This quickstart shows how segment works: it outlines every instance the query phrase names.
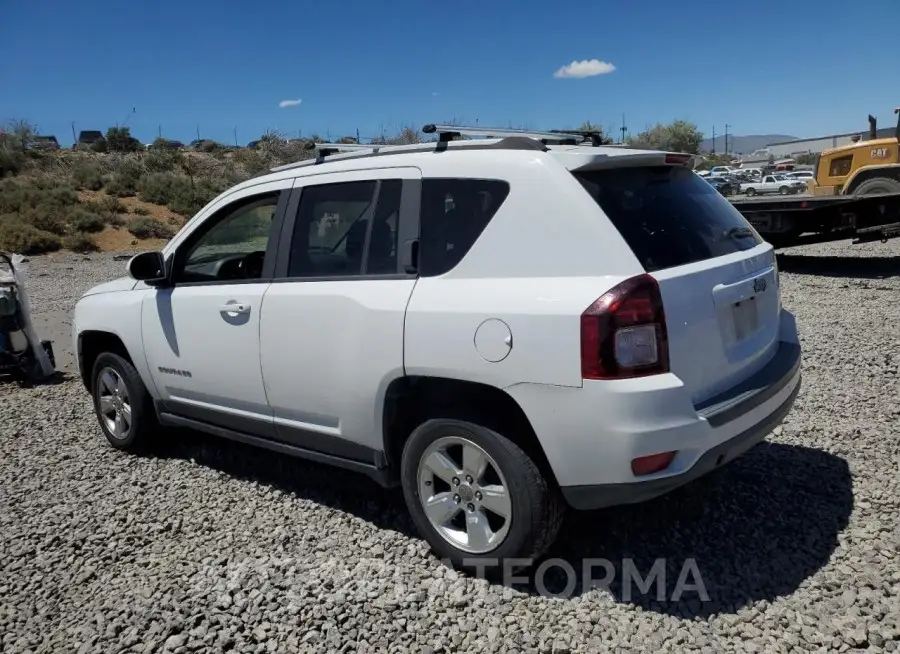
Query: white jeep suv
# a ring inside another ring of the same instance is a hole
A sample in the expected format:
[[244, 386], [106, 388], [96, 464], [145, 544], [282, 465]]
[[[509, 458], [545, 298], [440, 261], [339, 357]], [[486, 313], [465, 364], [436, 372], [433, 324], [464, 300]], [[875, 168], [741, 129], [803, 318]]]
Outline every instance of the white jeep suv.
[[289, 165], [231, 188], [200, 210], [161, 251], [138, 254], [128, 264], [129, 276], [89, 290], [74, 309], [73, 334], [81, 377], [91, 394], [102, 431], [112, 446], [128, 451], [151, 443], [159, 426], [180, 426], [365, 473], [383, 485], [401, 485], [415, 524], [436, 553], [463, 567], [486, 565], [485, 559], [537, 558], [555, 538], [566, 505], [582, 510], [642, 501], [667, 492], [728, 462], [764, 438], [788, 413], [800, 388], [800, 347], [795, 320], [781, 305], [775, 252], [715, 189], [692, 173], [687, 155], [510, 136], [377, 148], [346, 153], [321, 151], [316, 159]]

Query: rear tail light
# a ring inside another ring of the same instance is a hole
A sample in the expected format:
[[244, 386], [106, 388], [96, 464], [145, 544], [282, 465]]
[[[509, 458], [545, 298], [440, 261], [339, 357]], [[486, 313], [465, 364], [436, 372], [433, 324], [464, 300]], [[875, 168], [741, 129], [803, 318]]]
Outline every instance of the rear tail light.
[[623, 379], [669, 372], [669, 362], [666, 327], [661, 295], [656, 280], [645, 274], [624, 281], [600, 297], [584, 311], [581, 317], [581, 359], [582, 375], [584, 379]]

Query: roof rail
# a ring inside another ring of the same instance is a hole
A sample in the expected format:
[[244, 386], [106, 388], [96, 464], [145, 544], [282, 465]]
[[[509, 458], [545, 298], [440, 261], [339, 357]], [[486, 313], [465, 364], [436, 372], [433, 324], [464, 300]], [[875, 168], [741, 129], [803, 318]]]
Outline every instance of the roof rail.
[[[444, 152], [453, 138], [446, 138], [442, 132], [439, 142], [427, 141], [415, 144], [400, 145], [375, 143], [370, 144], [344, 143], [308, 143], [304, 149], [317, 151], [314, 159], [306, 159], [270, 168], [268, 172], [278, 172], [323, 163], [329, 155], [341, 153], [355, 153], [359, 157], [367, 157], [393, 153], [397, 151], [403, 152], [424, 151], [432, 149], [437, 152]], [[562, 139], [560, 135], [526, 132], [518, 132], [514, 130], [480, 130], [476, 133], [495, 136], [501, 134], [505, 137], [498, 142], [489, 145], [480, 143], [476, 140], [457, 142], [458, 147], [466, 149], [480, 149], [485, 148], [511, 150], [535, 150], [544, 151], [548, 149], [540, 137], [544, 137], [554, 144], [575, 144], [578, 137], [570, 135]]]
[[269, 172], [277, 172], [315, 163], [322, 163], [326, 156], [343, 152], [366, 152], [374, 154], [379, 152], [382, 148], [391, 147], [397, 147], [383, 144], [331, 143], [323, 143], [311, 142], [306, 144], [305, 149], [316, 151], [316, 158], [298, 161], [271, 168]]
[[438, 133], [440, 142], [451, 141], [461, 136], [478, 136], [499, 138], [510, 137], [522, 137], [535, 139], [545, 144], [577, 144], [584, 141], [584, 137], [579, 141], [580, 134], [573, 132], [566, 132], [561, 130], [542, 132], [501, 128], [487, 128], [466, 126], [427, 124], [421, 129], [424, 133], [429, 134]]

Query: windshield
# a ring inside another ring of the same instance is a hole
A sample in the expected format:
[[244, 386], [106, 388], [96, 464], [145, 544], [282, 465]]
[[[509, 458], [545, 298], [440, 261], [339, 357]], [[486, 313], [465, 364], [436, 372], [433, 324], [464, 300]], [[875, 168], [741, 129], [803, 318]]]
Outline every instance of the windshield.
[[603, 210], [628, 244], [647, 272], [683, 265], [753, 248], [763, 241], [734, 206], [709, 184], [685, 168], [669, 166], [623, 168], [573, 173]]

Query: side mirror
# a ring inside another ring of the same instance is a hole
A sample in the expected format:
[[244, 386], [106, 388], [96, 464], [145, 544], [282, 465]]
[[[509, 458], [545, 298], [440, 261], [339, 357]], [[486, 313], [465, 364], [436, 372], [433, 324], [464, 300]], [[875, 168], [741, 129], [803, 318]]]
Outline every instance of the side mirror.
[[143, 281], [149, 285], [158, 285], [166, 281], [165, 261], [161, 252], [157, 251], [151, 251], [139, 254], [131, 258], [127, 265], [127, 271], [129, 276], [138, 281]]

